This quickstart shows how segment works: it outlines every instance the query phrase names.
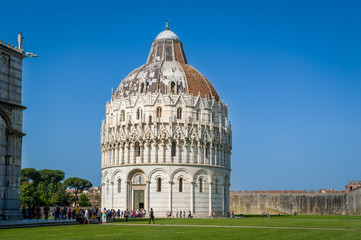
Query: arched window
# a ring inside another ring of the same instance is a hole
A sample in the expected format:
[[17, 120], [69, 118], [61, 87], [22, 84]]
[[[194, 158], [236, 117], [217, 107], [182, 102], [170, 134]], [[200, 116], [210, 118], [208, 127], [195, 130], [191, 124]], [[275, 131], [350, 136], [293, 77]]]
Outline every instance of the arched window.
[[142, 174], [136, 174], [138, 175], [134, 176], [133, 180], [133, 184], [144, 184], [144, 178]]
[[120, 118], [122, 122], [125, 121], [125, 111], [123, 110], [122, 109]]
[[199, 181], [199, 192], [203, 192], [204, 191], [203, 186], [203, 178], [200, 178]]
[[200, 110], [198, 109], [196, 113], [196, 121], [200, 121]]
[[161, 178], [159, 178], [161, 177], [157, 178], [157, 192], [161, 192]]
[[179, 180], [179, 192], [183, 192], [183, 179], [182, 176]]
[[156, 116], [157, 118], [161, 118], [162, 116], [162, 108], [161, 107], [157, 107], [156, 110]]
[[117, 183], [118, 181], [117, 185], [118, 184], [117, 186], [117, 190], [119, 194], [121, 191], [121, 179], [118, 179]]
[[141, 83], [140, 88], [140, 93], [143, 93], [144, 91], [144, 83]]
[[138, 157], [140, 156], [140, 147], [139, 142], [136, 142], [134, 146], [135, 156]]
[[176, 143], [174, 142], [172, 142], [171, 152], [171, 156], [173, 157], [176, 156]]
[[211, 118], [212, 123], [216, 122], [215, 121], [215, 113], [213, 112], [212, 111]]
[[141, 110], [142, 109], [138, 108], [136, 114], [136, 119], [139, 120], [141, 116]]
[[218, 179], [215, 179], [215, 192], [218, 193]]
[[171, 85], [171, 93], [176, 94], [176, 86], [174, 82], [172, 82]]
[[178, 108], [177, 111], [177, 119], [182, 119], [182, 108]]

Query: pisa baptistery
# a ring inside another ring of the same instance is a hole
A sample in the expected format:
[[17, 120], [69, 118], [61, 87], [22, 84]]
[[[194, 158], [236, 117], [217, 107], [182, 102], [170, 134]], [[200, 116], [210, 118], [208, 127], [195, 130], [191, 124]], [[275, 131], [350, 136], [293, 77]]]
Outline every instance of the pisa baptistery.
[[170, 31], [167, 24], [166, 29], [159, 34], [152, 43], [146, 63], [133, 71], [120, 82], [119, 86], [106, 105], [106, 115], [101, 128], [101, 143], [102, 207], [109, 209], [131, 210], [144, 209], [148, 212], [152, 207], [156, 216], [164, 217], [167, 211], [181, 211], [190, 212], [195, 217], [208, 217], [212, 211], [217, 215], [221, 215], [229, 211], [230, 161], [232, 142], [232, 136], [231, 127], [227, 116], [227, 106], [220, 98], [215, 89], [206, 77], [188, 63], [182, 43], [174, 32]]

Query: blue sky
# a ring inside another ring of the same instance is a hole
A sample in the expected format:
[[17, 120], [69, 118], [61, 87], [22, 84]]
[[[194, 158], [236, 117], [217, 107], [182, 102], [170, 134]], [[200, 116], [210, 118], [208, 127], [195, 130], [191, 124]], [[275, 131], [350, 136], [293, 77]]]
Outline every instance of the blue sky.
[[23, 138], [23, 167], [59, 169], [66, 173], [66, 177], [77, 176], [88, 179], [95, 185], [100, 185], [100, 126], [105, 114], [104, 106], [111, 96], [111, 88], [116, 89], [122, 79], [131, 71], [145, 62], [152, 42], [158, 33], [164, 29], [165, 20], [169, 19], [171, 28], [179, 37], [183, 44], [188, 61], [208, 78], [231, 109], [229, 113], [233, 131], [231, 190], [296, 189], [344, 188], [348, 180], [361, 180], [361, 18], [359, 1], [205, 1], [29, 1], [0, 1], [1, 20], [0, 39], [17, 44], [17, 33], [23, 31], [25, 50], [39, 54], [39, 58], [25, 59], [23, 69], [23, 104], [29, 108], [24, 111], [24, 131], [27, 135]]

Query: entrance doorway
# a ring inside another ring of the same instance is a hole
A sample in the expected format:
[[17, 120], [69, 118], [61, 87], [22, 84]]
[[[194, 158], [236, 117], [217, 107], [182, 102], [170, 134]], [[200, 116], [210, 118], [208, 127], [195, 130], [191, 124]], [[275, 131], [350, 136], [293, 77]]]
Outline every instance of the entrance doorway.
[[134, 190], [134, 195], [133, 206], [133, 210], [139, 209], [143, 209], [144, 207], [144, 190]]

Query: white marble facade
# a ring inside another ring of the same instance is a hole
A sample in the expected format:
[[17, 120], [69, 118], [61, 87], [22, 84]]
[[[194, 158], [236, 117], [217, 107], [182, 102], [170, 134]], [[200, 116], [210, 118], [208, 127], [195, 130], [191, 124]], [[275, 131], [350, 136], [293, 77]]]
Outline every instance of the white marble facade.
[[[179, 40], [171, 35], [163, 34], [165, 38], [158, 38], [153, 42], [151, 52], [146, 64], [134, 71], [123, 80], [118, 89], [106, 106], [106, 120], [102, 122], [101, 135], [102, 171], [102, 207], [107, 209], [134, 210], [140, 208], [148, 209], [153, 208], [157, 216], [165, 216], [166, 211], [191, 211], [194, 217], [208, 217], [213, 210], [218, 216], [229, 211], [230, 161], [232, 141], [231, 136], [231, 129], [228, 120], [226, 104], [220, 100], [213, 87], [198, 71], [193, 71], [186, 62], [182, 46]], [[182, 59], [178, 58], [178, 53], [182, 51]], [[202, 84], [209, 89], [203, 91]], [[173, 37], [167, 40], [167, 35]], [[152, 56], [153, 51], [159, 51]], [[153, 66], [160, 62], [158, 67]], [[152, 49], [156, 46], [158, 50]]]

